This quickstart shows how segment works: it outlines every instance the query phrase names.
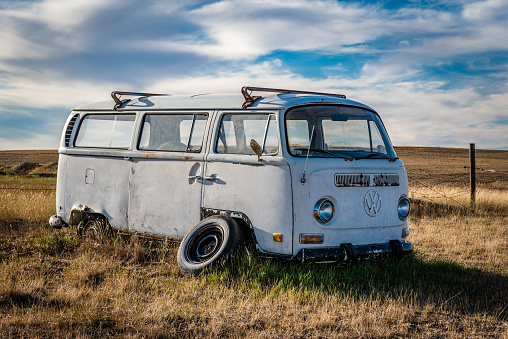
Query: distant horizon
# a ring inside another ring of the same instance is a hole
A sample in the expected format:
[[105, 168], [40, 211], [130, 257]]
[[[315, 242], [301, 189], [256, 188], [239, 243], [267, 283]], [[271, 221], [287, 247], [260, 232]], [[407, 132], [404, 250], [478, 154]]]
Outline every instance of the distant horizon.
[[[468, 150], [469, 149], [469, 145], [468, 143], [465, 147], [443, 146], [432, 146], [410, 145], [393, 145], [393, 147], [399, 147], [432, 148], [443, 148], [460, 149], [464, 149]], [[58, 148], [33, 148], [29, 149], [0, 149], [0, 152], [19, 151], [58, 151]], [[475, 150], [479, 150], [500, 151], [508, 151], [508, 146], [500, 148], [480, 148], [475, 143]]]

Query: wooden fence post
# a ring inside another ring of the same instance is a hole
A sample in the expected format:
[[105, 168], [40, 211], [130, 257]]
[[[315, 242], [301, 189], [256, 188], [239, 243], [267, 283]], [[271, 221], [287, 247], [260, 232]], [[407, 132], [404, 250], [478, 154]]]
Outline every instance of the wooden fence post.
[[475, 208], [476, 192], [476, 179], [475, 172], [476, 168], [475, 159], [475, 143], [470, 143], [469, 151], [470, 163], [470, 181], [471, 203], [471, 208]]

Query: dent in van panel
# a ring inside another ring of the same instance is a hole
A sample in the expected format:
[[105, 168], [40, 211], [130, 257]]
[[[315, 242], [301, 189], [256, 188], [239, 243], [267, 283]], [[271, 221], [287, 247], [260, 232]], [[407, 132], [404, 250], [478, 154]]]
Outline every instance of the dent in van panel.
[[[92, 211], [105, 215], [113, 227], [119, 229], [127, 229], [128, 185], [128, 162], [121, 158], [101, 156], [75, 155], [67, 156], [67, 167], [65, 175], [66, 186], [73, 189], [63, 192], [64, 207], [67, 213], [81, 205], [87, 205]], [[96, 175], [98, 170], [102, 175]], [[84, 173], [88, 178], [83, 178]]]
[[200, 219], [200, 206], [202, 179], [202, 154], [186, 154], [193, 159], [183, 160], [179, 157], [172, 155], [172, 159], [144, 158], [136, 158], [130, 163], [129, 176], [129, 199], [128, 206], [129, 231], [151, 235], [181, 239]]
[[[206, 175], [216, 174], [222, 181], [205, 181], [203, 207], [210, 210], [235, 211], [245, 214], [251, 220], [258, 245], [264, 252], [287, 254], [292, 254], [292, 245], [290, 241], [273, 242], [273, 233], [292, 234], [292, 199], [290, 173], [286, 160], [275, 157], [263, 157], [265, 166], [247, 166], [247, 164], [258, 165], [257, 157], [249, 155], [221, 154], [210, 154], [207, 162]], [[289, 235], [284, 239], [290, 239]]]

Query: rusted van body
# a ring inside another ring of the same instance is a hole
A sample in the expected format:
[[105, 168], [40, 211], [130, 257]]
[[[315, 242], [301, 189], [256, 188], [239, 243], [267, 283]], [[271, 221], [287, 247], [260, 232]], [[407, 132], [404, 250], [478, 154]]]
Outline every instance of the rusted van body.
[[[179, 262], [183, 273], [197, 274], [204, 267], [231, 251], [244, 239], [251, 239], [263, 255], [292, 259], [355, 260], [359, 257], [393, 253], [399, 256], [412, 250], [412, 243], [406, 240], [409, 208], [407, 176], [402, 161], [397, 158], [379, 115], [371, 107], [346, 99], [343, 95], [263, 88], [243, 87], [242, 94], [172, 96], [125, 92], [113, 92], [114, 101], [83, 105], [73, 110], [66, 121], [59, 149], [56, 213], [49, 222], [54, 226], [77, 225], [80, 232], [101, 232], [99, 222], [117, 230], [150, 236], [183, 239]], [[266, 96], [251, 96], [254, 91], [270, 93]]]

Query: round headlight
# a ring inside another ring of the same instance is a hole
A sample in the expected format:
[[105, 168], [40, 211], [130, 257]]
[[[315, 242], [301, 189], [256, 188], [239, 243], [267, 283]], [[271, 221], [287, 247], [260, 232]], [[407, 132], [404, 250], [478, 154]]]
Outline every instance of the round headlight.
[[330, 200], [323, 198], [318, 201], [314, 207], [314, 215], [317, 220], [321, 223], [325, 223], [329, 222], [332, 218], [334, 213], [334, 206], [332, 202]]
[[403, 220], [407, 218], [410, 212], [410, 202], [408, 198], [404, 195], [400, 197], [397, 210], [398, 210], [398, 215], [401, 220]]

